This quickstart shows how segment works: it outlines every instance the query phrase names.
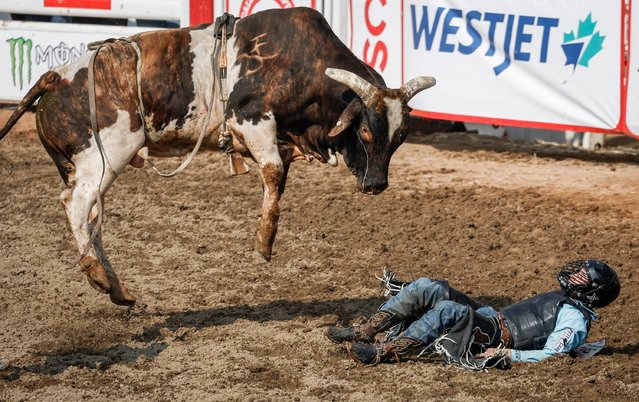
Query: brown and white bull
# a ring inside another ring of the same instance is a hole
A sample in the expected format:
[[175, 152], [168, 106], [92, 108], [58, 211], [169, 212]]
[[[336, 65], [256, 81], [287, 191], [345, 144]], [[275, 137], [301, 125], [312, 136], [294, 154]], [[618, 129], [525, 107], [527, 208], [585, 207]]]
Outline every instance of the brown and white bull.
[[297, 159], [314, 158], [324, 162], [335, 162], [335, 153], [341, 153], [347, 166], [357, 178], [357, 186], [363, 193], [376, 194], [386, 189], [390, 157], [406, 138], [410, 109], [406, 104], [415, 94], [435, 84], [432, 77], [417, 77], [398, 89], [387, 89], [381, 76], [354, 55], [334, 34], [322, 15], [309, 8], [262, 11], [238, 21], [227, 45], [228, 69], [228, 104], [224, 111], [211, 64], [215, 44], [213, 24], [181, 29], [146, 32], [130, 37], [140, 50], [140, 67], [135, 47], [125, 41], [111, 43], [101, 48], [94, 61], [94, 83], [100, 146], [93, 132], [89, 110], [88, 67], [92, 51], [72, 65], [58, 67], [43, 75], [21, 102], [0, 133], [1, 140], [31, 104], [38, 100], [36, 119], [39, 138], [56, 165], [67, 187], [60, 196], [82, 257], [80, 263], [91, 285], [98, 290], [109, 294], [115, 304], [132, 305], [136, 300], [121, 282], [107, 260], [99, 233], [92, 238], [91, 234], [99, 219], [99, 201], [118, 175], [130, 164], [137, 167], [143, 165], [138, 152], [146, 146], [154, 156], [182, 155], [191, 150], [206, 121], [204, 147], [216, 144], [224, 119], [231, 133], [234, 150], [258, 163], [263, 183], [263, 203], [257, 229], [256, 248], [266, 259], [270, 259], [279, 217], [278, 202], [284, 190], [290, 163]]

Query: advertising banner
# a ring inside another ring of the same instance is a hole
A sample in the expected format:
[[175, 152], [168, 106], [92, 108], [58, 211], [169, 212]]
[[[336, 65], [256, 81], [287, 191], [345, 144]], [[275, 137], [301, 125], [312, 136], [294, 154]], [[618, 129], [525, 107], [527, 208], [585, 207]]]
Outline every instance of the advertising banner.
[[[55, 66], [73, 63], [85, 52], [88, 43], [115, 37], [124, 37], [155, 28], [135, 25], [145, 20], [168, 21], [189, 25], [189, 16], [210, 21], [213, 16], [212, 0], [19, 0], [6, 0], [0, 6], [0, 13], [4, 13], [4, 19], [0, 20], [0, 102], [18, 103], [43, 73]], [[32, 17], [39, 17], [38, 21], [46, 20], [48, 22], [18, 21], [8, 19], [10, 14], [15, 14]], [[115, 20], [119, 20], [117, 25], [105, 25]], [[99, 19], [93, 22], [88, 22], [86, 17]], [[126, 24], [131, 26], [121, 26], [122, 20]], [[75, 20], [80, 17], [80, 24]]]
[[[58, 24], [60, 28], [56, 31], [50, 30], [53, 24], [20, 22], [12, 22], [12, 29], [0, 29], [0, 101], [19, 101], [39, 78], [43, 74], [54, 66], [69, 64], [79, 59], [81, 55], [85, 53], [88, 43], [113, 37], [128, 36], [134, 33], [143, 31], [143, 28], [112, 27], [105, 27], [97, 33], [95, 27], [79, 25], [73, 26], [65, 24]], [[90, 29], [90, 32], [82, 32], [83, 29]], [[41, 27], [46, 30], [37, 30]]]
[[437, 85], [414, 98], [411, 104], [416, 113], [427, 117], [454, 120], [506, 124], [543, 128], [607, 131], [619, 127], [622, 115], [621, 105], [623, 81], [623, 0], [484, 0], [480, 2], [469, 0], [350, 0], [351, 35], [348, 42], [356, 55], [378, 70], [391, 86], [396, 87], [414, 76], [427, 75], [436, 77]]
[[626, 113], [626, 126], [628, 131], [635, 136], [639, 136], [639, 3], [633, 7], [631, 2], [629, 33], [629, 51], [627, 92]]

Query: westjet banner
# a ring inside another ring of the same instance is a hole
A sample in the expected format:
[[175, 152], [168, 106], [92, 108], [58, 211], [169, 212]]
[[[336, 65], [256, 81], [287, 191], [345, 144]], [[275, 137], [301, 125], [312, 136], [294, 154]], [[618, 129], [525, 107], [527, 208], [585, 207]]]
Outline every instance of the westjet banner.
[[[630, 34], [630, 45], [627, 90], [626, 119], [627, 132], [633, 135], [639, 137], [639, 26], [631, 24]], [[639, 24], [639, 3], [635, 7], [631, 7], [630, 14], [630, 21]]]
[[351, 34], [349, 40], [350, 47], [357, 55], [380, 72], [390, 86], [397, 87], [414, 76], [427, 75], [436, 77], [437, 85], [414, 98], [411, 104], [417, 113], [426, 117], [479, 122], [508, 124], [533, 127], [595, 131], [612, 131], [622, 126], [623, 65], [624, 0], [350, 0]]

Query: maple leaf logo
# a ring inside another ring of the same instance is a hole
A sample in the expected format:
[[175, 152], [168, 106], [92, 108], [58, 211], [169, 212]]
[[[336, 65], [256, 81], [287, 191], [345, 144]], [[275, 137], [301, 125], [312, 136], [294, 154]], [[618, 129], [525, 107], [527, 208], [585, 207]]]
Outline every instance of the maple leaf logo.
[[590, 12], [585, 20], [580, 20], [577, 31], [577, 36], [572, 30], [568, 33], [564, 33], [564, 40], [562, 46], [566, 59], [565, 65], [572, 65], [574, 71], [577, 65], [587, 67], [592, 58], [603, 49], [603, 44], [605, 37], [601, 35], [599, 31], [595, 31], [597, 22], [592, 20], [592, 15]]

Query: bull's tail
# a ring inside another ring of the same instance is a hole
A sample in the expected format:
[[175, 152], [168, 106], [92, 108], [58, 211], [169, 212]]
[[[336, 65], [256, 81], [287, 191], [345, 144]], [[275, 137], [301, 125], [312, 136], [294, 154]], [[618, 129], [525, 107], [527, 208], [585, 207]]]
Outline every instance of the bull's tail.
[[55, 71], [49, 71], [41, 76], [34, 86], [29, 90], [7, 122], [0, 130], [0, 139], [1, 141], [31, 105], [38, 99], [57, 81], [60, 76]]

